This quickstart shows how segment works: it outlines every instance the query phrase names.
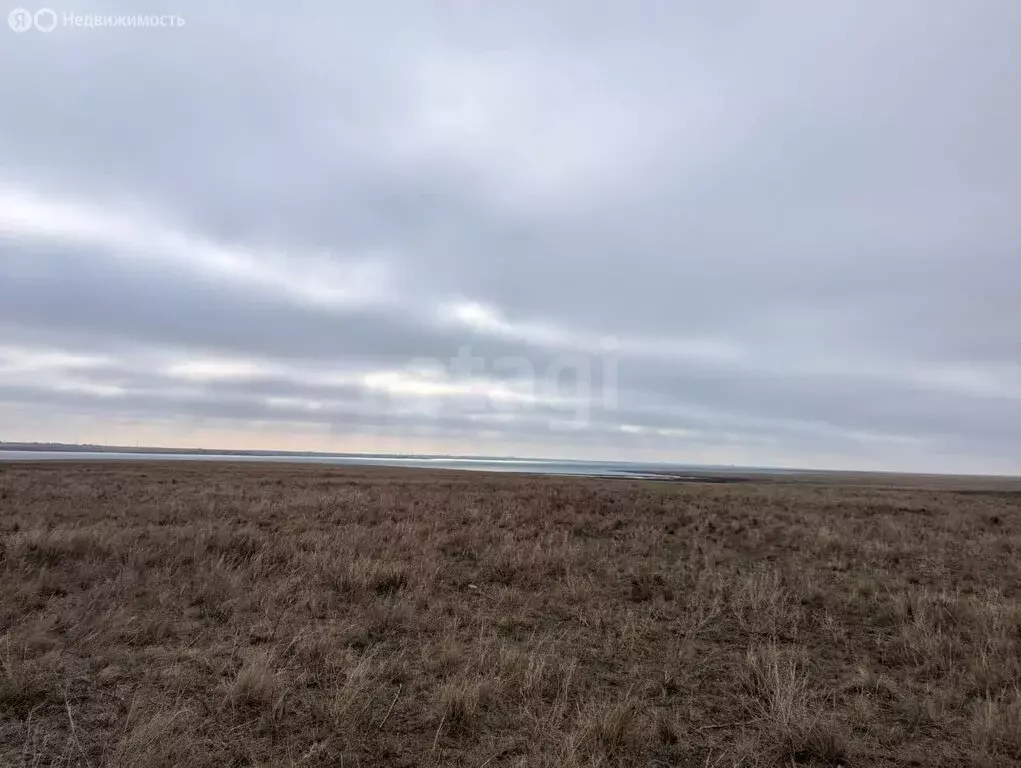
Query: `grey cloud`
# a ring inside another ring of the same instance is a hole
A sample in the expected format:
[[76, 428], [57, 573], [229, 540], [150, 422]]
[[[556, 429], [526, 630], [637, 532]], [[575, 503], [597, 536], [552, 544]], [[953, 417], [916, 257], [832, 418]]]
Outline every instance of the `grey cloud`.
[[[593, 429], [559, 436], [556, 450], [585, 456], [596, 443], [628, 453], [639, 439], [621, 427], [690, 430], [707, 456], [724, 455], [740, 434], [757, 464], [817, 455], [846, 466], [896, 460], [897, 439], [913, 441], [911, 465], [951, 469], [962, 455], [974, 466], [1021, 468], [1021, 305], [1015, 293], [1021, 274], [1021, 184], [1020, 5], [997, 2], [805, 2], [758, 7], [729, 4], [564, 2], [451, 7], [300, 3], [285, 11], [239, 3], [175, 5], [187, 24], [176, 30], [58, 30], [10, 37], [0, 49], [4, 118], [0, 123], [0, 189], [25, 189], [52, 203], [88, 203], [223, 246], [280, 251], [300, 276], [317, 274], [299, 254], [316, 251], [340, 267], [372, 253], [393, 275], [384, 298], [327, 308], [277, 290], [134, 253], [131, 245], [31, 232], [0, 206], [0, 344], [104, 352], [122, 367], [75, 374], [117, 380], [138, 398], [60, 399], [62, 408], [145, 421], [173, 414], [237, 422], [266, 418], [260, 397], [358, 397], [357, 390], [330, 393], [291, 374], [222, 382], [217, 391], [172, 401], [151, 396], [164, 383], [151, 361], [219, 355], [249, 357], [285, 372], [338, 365], [367, 373], [430, 357], [444, 363], [466, 344], [487, 362], [487, 376], [507, 378], [492, 362], [518, 356], [542, 372], [573, 354], [599, 357], [570, 341], [608, 336], [641, 341], [644, 351], [621, 349], [618, 408], [592, 407]], [[424, 426], [405, 414], [385, 427], [452, 436], [484, 453], [500, 452], [500, 432], [542, 441], [558, 414], [538, 411], [496, 431], [475, 426], [464, 410]], [[439, 309], [460, 300], [492, 306], [514, 327], [557, 329], [557, 341], [439, 321]], [[654, 352], [670, 339], [707, 339], [737, 351], [731, 358]], [[33, 387], [0, 371], [6, 401], [31, 412]], [[89, 13], [138, 13], [136, 6], [99, 2]], [[648, 437], [665, 458], [675, 449], [668, 436]]]

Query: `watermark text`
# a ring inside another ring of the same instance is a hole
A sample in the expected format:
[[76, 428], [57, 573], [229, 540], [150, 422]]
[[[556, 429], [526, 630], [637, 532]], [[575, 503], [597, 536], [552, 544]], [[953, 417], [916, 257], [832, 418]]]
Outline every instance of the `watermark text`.
[[174, 28], [183, 27], [187, 21], [178, 14], [81, 14], [70, 12], [58, 12], [50, 8], [43, 8], [33, 11], [23, 8], [14, 8], [8, 15], [8, 26], [16, 33], [23, 33], [35, 30], [45, 33], [53, 32], [57, 27], [84, 29], [133, 29]]

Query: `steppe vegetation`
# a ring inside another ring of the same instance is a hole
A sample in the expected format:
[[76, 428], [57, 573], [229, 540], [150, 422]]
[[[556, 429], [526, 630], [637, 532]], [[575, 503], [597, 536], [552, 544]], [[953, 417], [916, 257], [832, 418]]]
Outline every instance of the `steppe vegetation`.
[[678, 483], [296, 466], [169, 463], [0, 465], [0, 764], [18, 766], [352, 766], [851, 766], [1014, 765], [1021, 757], [1021, 491], [1006, 488], [894, 487], [816, 482]]

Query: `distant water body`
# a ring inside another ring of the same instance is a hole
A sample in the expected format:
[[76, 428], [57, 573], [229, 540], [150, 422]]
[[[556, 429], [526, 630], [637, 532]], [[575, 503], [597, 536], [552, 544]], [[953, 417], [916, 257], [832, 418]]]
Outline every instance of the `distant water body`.
[[[707, 472], [718, 474], [748, 472], [750, 468], [738, 468], [726, 466], [623, 462], [609, 462], [480, 457], [345, 455], [175, 453], [80, 451], [34, 451], [0, 450], [0, 461], [151, 461], [271, 462], [347, 466], [375, 466], [506, 472], [553, 475], [615, 476], [636, 478]], [[782, 473], [786, 470], [754, 469], [755, 472]]]

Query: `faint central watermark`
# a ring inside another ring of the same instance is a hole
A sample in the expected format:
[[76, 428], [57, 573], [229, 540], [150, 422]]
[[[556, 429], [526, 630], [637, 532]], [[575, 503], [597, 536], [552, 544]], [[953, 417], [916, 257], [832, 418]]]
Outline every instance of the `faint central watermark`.
[[53, 32], [58, 26], [82, 29], [128, 29], [177, 28], [185, 25], [185, 19], [177, 14], [81, 14], [65, 11], [60, 13], [50, 8], [40, 8], [34, 11], [18, 7], [8, 13], [8, 25], [14, 32], [19, 34], [35, 30], [45, 33]]
[[584, 352], [545, 355], [538, 359], [523, 355], [489, 356], [475, 353], [471, 345], [460, 346], [452, 358], [416, 357], [401, 369], [378, 372], [367, 376], [358, 397], [360, 411], [376, 415], [412, 415], [425, 420], [461, 416], [480, 426], [508, 424], [520, 418], [536, 417], [546, 420], [553, 430], [584, 429], [592, 424], [593, 411], [610, 412], [618, 407], [618, 340], [612, 336], [600, 340], [598, 347]]

